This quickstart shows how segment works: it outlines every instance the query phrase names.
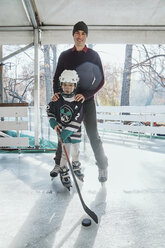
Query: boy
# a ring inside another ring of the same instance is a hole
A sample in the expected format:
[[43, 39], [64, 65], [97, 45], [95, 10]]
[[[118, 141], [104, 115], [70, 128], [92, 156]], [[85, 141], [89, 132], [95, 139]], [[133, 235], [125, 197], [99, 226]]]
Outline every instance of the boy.
[[[74, 97], [79, 79], [77, 72], [74, 70], [64, 70], [59, 78], [60, 83], [61, 91], [58, 101], [54, 102], [50, 102], [47, 107], [47, 112], [49, 119], [50, 126], [57, 132], [59, 132], [61, 138], [65, 144], [65, 147], [69, 157], [71, 152], [72, 158], [72, 162], [73, 170], [76, 176], [82, 181], [84, 176], [81, 172], [80, 164], [79, 159], [79, 147], [81, 140], [81, 123], [83, 119], [83, 108], [82, 102], [76, 102]], [[64, 151], [62, 151], [62, 155], [60, 165], [56, 164], [54, 168], [50, 173], [50, 177], [56, 177], [60, 172], [60, 178], [63, 185], [70, 190], [71, 184], [70, 176], [69, 176], [66, 157]]]

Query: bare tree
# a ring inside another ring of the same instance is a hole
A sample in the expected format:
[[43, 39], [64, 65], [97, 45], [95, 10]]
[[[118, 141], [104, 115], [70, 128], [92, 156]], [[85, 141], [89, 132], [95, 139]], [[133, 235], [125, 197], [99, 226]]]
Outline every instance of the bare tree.
[[23, 91], [21, 92], [16, 89], [21, 87], [19, 86], [23, 83], [22, 79], [19, 83], [18, 80], [14, 79], [12, 79], [8, 80], [7, 86], [5, 88], [4, 86], [4, 91], [7, 98], [8, 100], [8, 96], [7, 95], [11, 96], [12, 98], [11, 102], [14, 103], [16, 98], [19, 103], [21, 103], [26, 102], [26, 98], [25, 95], [29, 86], [34, 82], [34, 81], [33, 77], [32, 79], [28, 81], [24, 87]]
[[133, 60], [135, 62], [133, 63], [132, 68], [133, 73], [140, 73], [141, 81], [143, 81], [149, 88], [149, 92], [148, 97], [146, 101], [146, 105], [150, 105], [155, 95], [155, 93], [162, 91], [165, 87], [165, 72], [164, 74], [165, 68], [165, 46], [163, 45], [136, 45], [135, 48], [136, 58], [135, 60], [135, 56]]
[[[3, 78], [4, 84], [5, 102], [24, 102], [28, 101], [30, 105], [32, 103], [27, 100], [29, 100], [27, 97], [27, 93], [29, 90], [32, 94], [32, 89], [34, 84], [34, 80], [33, 71], [32, 67], [29, 65], [24, 65], [22, 68], [22, 74], [20, 75], [18, 75], [18, 65], [14, 65], [14, 71], [13, 69], [14, 75], [11, 71], [11, 75], [7, 68], [4, 71], [4, 76]], [[31, 101], [33, 100], [31, 96]]]
[[53, 77], [56, 69], [57, 61], [57, 46], [54, 45], [50, 45], [50, 46], [52, 50], [53, 56], [53, 60], [52, 58], [53, 62], [53, 67], [52, 71], [52, 75]]
[[50, 47], [49, 45], [45, 45], [43, 46], [44, 58], [44, 70], [45, 78], [46, 94], [46, 101], [47, 103], [50, 102], [53, 92], [52, 91], [52, 75], [51, 71], [50, 56]]
[[133, 45], [132, 44], [128, 44], [126, 45], [125, 56], [124, 70], [123, 75], [122, 87], [121, 96], [121, 101], [120, 105], [123, 106], [129, 106], [130, 89], [131, 76], [132, 62], [132, 49]]
[[121, 86], [121, 81], [122, 69], [109, 64], [105, 64], [103, 70], [104, 68], [105, 82], [104, 86], [97, 94], [97, 98], [100, 105], [110, 105], [114, 106], [119, 105], [120, 99], [120, 95], [121, 89], [120, 84]]
[[[4, 95], [4, 102], [29, 102], [29, 104], [31, 104], [33, 100], [32, 91], [34, 83], [34, 77], [33, 68], [34, 62], [33, 53], [33, 49], [31, 49], [29, 54], [29, 51], [27, 51], [9, 59], [9, 60], [5, 62], [5, 64], [3, 68], [3, 73]], [[6, 51], [11, 54], [14, 50], [18, 50], [19, 46], [4, 46], [4, 52]]]

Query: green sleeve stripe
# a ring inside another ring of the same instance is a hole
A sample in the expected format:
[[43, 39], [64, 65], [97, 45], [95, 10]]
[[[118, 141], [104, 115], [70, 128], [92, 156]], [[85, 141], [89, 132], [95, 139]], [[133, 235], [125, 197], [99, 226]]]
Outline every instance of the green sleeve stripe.
[[50, 125], [52, 128], [53, 130], [55, 126], [58, 125], [58, 122], [53, 118], [52, 117], [49, 121]]

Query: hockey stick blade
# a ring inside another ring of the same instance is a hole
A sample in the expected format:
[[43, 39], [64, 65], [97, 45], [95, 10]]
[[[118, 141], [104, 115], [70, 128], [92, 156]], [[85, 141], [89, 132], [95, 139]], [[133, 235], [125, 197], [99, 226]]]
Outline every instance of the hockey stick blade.
[[98, 218], [96, 214], [90, 209], [87, 207], [85, 203], [83, 204], [82, 204], [85, 211], [95, 222], [96, 223], [98, 224]]

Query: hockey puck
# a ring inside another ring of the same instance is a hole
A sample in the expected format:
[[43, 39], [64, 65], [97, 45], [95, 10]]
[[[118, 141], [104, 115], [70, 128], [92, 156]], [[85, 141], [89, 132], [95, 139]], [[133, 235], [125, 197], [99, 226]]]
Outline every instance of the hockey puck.
[[91, 220], [87, 218], [86, 218], [82, 220], [82, 225], [86, 227], [91, 225]]

